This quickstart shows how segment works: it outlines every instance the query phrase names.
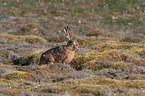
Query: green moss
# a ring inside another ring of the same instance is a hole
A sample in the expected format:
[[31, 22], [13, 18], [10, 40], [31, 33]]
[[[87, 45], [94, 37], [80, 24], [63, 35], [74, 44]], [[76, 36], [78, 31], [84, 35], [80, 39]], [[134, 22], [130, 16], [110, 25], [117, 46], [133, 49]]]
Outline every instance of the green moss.
[[145, 56], [145, 48], [143, 47], [144, 48], [136, 46], [129, 49], [135, 53], [139, 54], [140, 56], [144, 58]]
[[[10, 72], [9, 74], [9, 78], [5, 78], [5, 79], [1, 77], [0, 80], [1, 84], [0, 82], [0, 91], [1, 89], [2, 93], [0, 93], [0, 95], [8, 95], [12, 96], [19, 95], [19, 96], [26, 93], [24, 92], [26, 91], [30, 88], [36, 88], [34, 87], [38, 85], [38, 84], [34, 82], [33, 82], [29, 80], [34, 80], [30, 78], [32, 78], [30, 75], [30, 73], [18, 71], [11, 71], [11, 74]], [[14, 77], [23, 77], [23, 78], [26, 77], [27, 79], [28, 80], [23, 79], [19, 78], [21, 79], [17, 79]], [[18, 73], [17, 76], [16, 75], [14, 76], [12, 73]], [[30, 84], [26, 85], [27, 81], [28, 83]], [[5, 75], [7, 74], [8, 77], [8, 71]], [[26, 94], [28, 94], [27, 92]], [[30, 94], [32, 94], [31, 92]], [[19, 76], [18, 75], [19, 73]]]
[[133, 80], [145, 80], [145, 75], [137, 74], [130, 74], [128, 77], [128, 79]]
[[60, 42], [67, 41], [66, 37], [65, 37], [63, 33], [63, 35], [61, 34], [53, 34], [48, 38], [46, 39], [50, 42]]
[[104, 95], [109, 93], [107, 92], [111, 92], [111, 89], [116, 89], [121, 88], [119, 89], [124, 88], [124, 89], [137, 88], [135, 89], [145, 88], [145, 82], [143, 79], [142, 81], [138, 80], [118, 80], [106, 78], [98, 77], [94, 77], [96, 78], [89, 79], [73, 80], [72, 80], [61, 82], [54, 84], [53, 84], [46, 86], [45, 87], [40, 89], [41, 88], [34, 90], [36, 91], [45, 92], [49, 90], [49, 92], [58, 93], [62, 92], [67, 91], [71, 94], [76, 95], [76, 94], [87, 93], [89, 92], [93, 94], [100, 94]]
[[16, 95], [21, 94], [22, 90], [23, 89], [14, 88], [13, 89], [5, 91], [3, 94], [8, 95], [12, 95], [12, 96]]
[[144, 41], [144, 39], [137, 37], [139, 38], [135, 37], [137, 38], [126, 37], [121, 40], [119, 41], [127, 42], [140, 43], [143, 41]]
[[[25, 84], [23, 81], [17, 82], [20, 79], [15, 79], [15, 75], [14, 77], [13, 74], [8, 75], [12, 79], [3, 79], [0, 75], [0, 95], [33, 95], [49, 95], [46, 93], [56, 93], [53, 95], [64, 95], [63, 92], [67, 94], [67, 90], [71, 95], [104, 95], [114, 95], [118, 96], [125, 95], [140, 96], [144, 96], [144, 75], [145, 53], [144, 46], [139, 43], [144, 43], [144, 27], [145, 23], [144, 12], [144, 6], [145, 8], [144, 0], [74, 0], [16, 0], [20, 2], [17, 2], [14, 0], [1, 0], [1, 8], [0, 13], [2, 13], [0, 20], [0, 26], [1, 30], [0, 39], [1, 47], [0, 54], [0, 63], [8, 65], [6, 67], [0, 64], [0, 69], [2, 69], [0, 74], [3, 74], [9, 70], [17, 70], [27, 72], [24, 76], [31, 74], [35, 74], [37, 78], [41, 80], [41, 87], [37, 89], [33, 84], [36, 83], [28, 80]], [[45, 48], [48, 46], [43, 43], [49, 41], [53, 42], [66, 41], [64, 34], [62, 29], [65, 24], [71, 26], [73, 30], [76, 34], [78, 38], [78, 42], [81, 48], [81, 52], [77, 51], [72, 63], [71, 64], [74, 68], [80, 70], [80, 69], [85, 69], [81, 71], [77, 71], [70, 67], [59, 64], [39, 66], [36, 68], [34, 64], [38, 63], [40, 56], [42, 51], [37, 53], [36, 51], [19, 57], [18, 56], [41, 47], [42, 42]], [[108, 74], [113, 75], [117, 75], [119, 79], [121, 78], [132, 79], [130, 80], [122, 80], [108, 79], [112, 76], [108, 76]], [[14, 64], [23, 65], [32, 64], [32, 66], [13, 66], [9, 67], [11, 62], [9, 61], [14, 60]], [[86, 78], [86, 75], [90, 74], [89, 79], [74, 79], [75, 77], [80, 78]], [[9, 83], [15, 85], [8, 89]], [[52, 84], [51, 81], [58, 81], [59, 83]], [[16, 35], [8, 34], [3, 34], [4, 32], [6, 33], [10, 32]], [[90, 73], [97, 78], [90, 78], [91, 77]], [[96, 76], [102, 74], [103, 78]], [[66, 82], [66, 78], [68, 79], [72, 79]], [[26, 45], [22, 46], [24, 42]], [[87, 34], [87, 37], [83, 36]], [[23, 73], [19, 74], [23, 76]], [[16, 76], [17, 78], [22, 76]], [[130, 91], [131, 88], [134, 91]], [[82, 76], [83, 73], [85, 76]], [[16, 55], [13, 53], [17, 53]], [[36, 90], [36, 92], [32, 92]], [[122, 42], [115, 42], [120, 41]], [[17, 68], [21, 67], [20, 69]]]
[[34, 79], [33, 75], [30, 74], [30, 73], [19, 71], [11, 71], [7, 72], [3, 74], [2, 74], [1, 78], [12, 80], [10, 79], [20, 79], [18, 80], [22, 79], [33, 80]]
[[85, 68], [90, 69], [96, 71], [104, 69], [102, 68], [107, 68], [118, 69], [118, 68], [122, 70], [123, 70], [129, 65], [123, 62], [124, 61], [116, 62], [112, 62], [114, 63], [107, 61], [100, 61], [92, 60], [94, 61], [90, 61], [88, 62], [83, 64], [84, 67], [82, 68]]
[[[19, 29], [18, 34], [25, 35], [38, 35], [42, 36], [46, 35], [46, 33], [44, 29], [36, 23], [28, 23], [26, 24], [25, 24]], [[47, 35], [49, 35], [48, 33]]]
[[0, 37], [3, 39], [7, 39], [5, 40], [12, 41], [23, 42], [24, 41], [31, 44], [38, 43], [43, 43], [47, 41], [43, 38], [39, 36], [31, 35], [16, 35], [4, 33], [2, 34], [0, 34]]
[[[48, 41], [58, 42], [62, 41], [60, 42], [65, 41], [67, 40], [65, 36], [64, 37], [65, 32], [64, 34], [49, 33], [44, 30], [44, 28], [43, 28], [37, 24], [33, 23], [30, 23], [23, 25], [19, 30], [17, 34], [18, 35], [23, 35], [30, 36], [28, 35], [33, 36], [40, 36], [44, 38]], [[28, 37], [24, 40], [29, 43], [33, 43], [34, 41], [37, 42], [38, 40], [38, 38], [34, 37], [33, 38]], [[43, 18], [41, 21], [42, 23]], [[44, 21], [43, 24], [45, 21], [44, 19]]]
[[13, 63], [11, 61], [17, 57], [17, 54], [16, 54], [12, 51], [4, 49], [0, 49], [0, 62], [4, 64], [8, 64]]
[[76, 76], [73, 74], [77, 74], [77, 71], [75, 70], [69, 66], [64, 64], [59, 63], [56, 63], [52, 64], [39, 66], [38, 68], [35, 68], [35, 72], [39, 77], [41, 82], [58, 82], [66, 80], [70, 78], [78, 78], [76, 77], [78, 76], [74, 77]]
[[117, 49], [126, 49], [124, 50], [129, 49], [135, 46], [140, 46], [138, 45], [134, 45], [133, 43], [121, 42], [107, 41], [103, 41], [105, 42], [101, 41], [99, 42], [95, 42], [95, 45], [93, 45], [89, 48], [93, 49], [102, 50]]
[[110, 89], [108, 87], [104, 86], [97, 85], [93, 86], [95, 85], [86, 84], [82, 84], [79, 86], [77, 86], [76, 90], [75, 88], [76, 93], [81, 93], [79, 94], [84, 93], [92, 93], [94, 95], [109, 95], [107, 94], [112, 93]]
[[[19, 83], [18, 82], [14, 80], [14, 81], [6, 79], [0, 78], [0, 83], [1, 81], [0, 86], [0, 90], [2, 90], [4, 91], [2, 92], [6, 94], [7, 92], [6, 91], [10, 90], [10, 86], [11, 88], [14, 87], [18, 87], [19, 85]], [[8, 92], [8, 94], [9, 94], [9, 93]]]
[[[112, 51], [108, 51], [100, 52], [101, 55], [104, 55], [105, 58], [111, 61], [121, 61], [134, 62], [134, 63], [138, 61], [139, 59], [138, 55], [135, 54], [130, 51], [124, 50], [110, 50]], [[140, 58], [140, 60], [141, 60], [141, 59]]]
[[120, 42], [112, 41], [106, 40], [108, 41], [102, 40], [98, 40], [98, 41], [94, 39], [88, 39], [90, 40], [84, 39], [80, 39], [79, 41], [78, 39], [78, 43], [84, 48], [88, 48], [94, 50], [100, 51], [101, 52], [105, 50], [107, 51], [108, 50], [117, 49], [130, 50], [134, 48], [134, 50], [137, 50], [135, 48], [138, 48], [142, 45], [127, 42]]
[[71, 64], [72, 66], [73, 67], [78, 70], [82, 70], [83, 66], [83, 64], [89, 61], [94, 60], [97, 56], [97, 55], [96, 51], [93, 51], [87, 50], [82, 52], [84, 53], [82, 54], [75, 55], [75, 57], [73, 59]]
[[127, 65], [125, 62], [121, 61], [113, 63], [109, 66], [112, 68], [117, 69], [117, 68], [124, 69], [128, 66]]
[[[40, 73], [45, 71], [46, 72], [55, 74], [59, 75], [58, 74], [62, 75], [61, 74], [65, 75], [68, 74], [66, 75], [76, 72], [74, 69], [69, 66], [65, 65], [66, 64], [56, 63], [56, 64], [52, 64], [39, 66], [39, 67], [35, 69], [35, 71], [39, 71]], [[43, 75], [45, 75], [44, 73]]]
[[145, 60], [141, 58], [136, 54], [130, 51], [124, 50], [119, 50], [115, 49], [115, 50], [106, 51], [102, 52], [92, 51], [87, 51], [83, 53], [85, 54], [80, 54], [75, 56], [71, 64], [74, 68], [78, 70], [82, 70], [84, 68], [96, 70], [100, 70], [104, 68], [111, 68], [115, 69], [119, 68], [123, 69], [128, 66], [128, 63], [134, 63], [136, 65], [140, 66], [144, 66], [145, 62]]
[[91, 43], [95, 40], [93, 39], [89, 38], [91, 39], [83, 38], [81, 39], [77, 39], [78, 44], [81, 45], [86, 45], [87, 43]]
[[9, 85], [9, 83], [13, 86], [14, 85], [18, 86], [19, 85], [18, 82], [14, 81], [9, 81], [11, 80], [1, 78], [0, 81], [0, 83], [1, 81], [0, 86]]
[[102, 34], [103, 31], [104, 33], [104, 30], [98, 30], [100, 29], [96, 30], [95, 30], [87, 34], [87, 36], [96, 36], [97, 37]]
[[38, 36], [28, 35], [26, 35], [25, 38], [25, 42], [27, 42], [31, 44], [40, 43], [46, 42], [46, 40]]
[[108, 32], [102, 29], [96, 29], [98, 30], [93, 30], [93, 31], [87, 34], [87, 36], [94, 36], [99, 37], [97, 36], [107, 37], [114, 38], [118, 38], [117, 34]]
[[21, 42], [23, 39], [19, 36], [11, 34], [4, 33], [0, 35], [2, 39], [12, 40]]

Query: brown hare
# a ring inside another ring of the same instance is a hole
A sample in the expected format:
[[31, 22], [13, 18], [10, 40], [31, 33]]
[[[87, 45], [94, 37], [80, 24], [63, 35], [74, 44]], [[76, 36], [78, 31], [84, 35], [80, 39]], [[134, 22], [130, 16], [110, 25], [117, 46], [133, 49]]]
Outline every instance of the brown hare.
[[72, 40], [72, 37], [70, 33], [70, 29], [68, 25], [67, 27], [64, 27], [64, 31], [67, 35], [68, 40], [67, 45], [64, 45], [60, 46], [50, 49], [43, 53], [42, 53], [39, 63], [39, 65], [46, 64], [61, 63], [65, 63], [63, 64], [71, 62], [74, 56], [75, 49], [79, 48], [77, 47], [78, 45], [76, 41]]

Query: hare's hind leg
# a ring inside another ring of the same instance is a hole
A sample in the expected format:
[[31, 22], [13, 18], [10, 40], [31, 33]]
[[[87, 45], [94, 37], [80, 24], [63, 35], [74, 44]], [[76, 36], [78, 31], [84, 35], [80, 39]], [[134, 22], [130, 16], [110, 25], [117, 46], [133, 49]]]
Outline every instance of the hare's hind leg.
[[49, 62], [46, 64], [54, 64], [54, 62]]
[[42, 55], [39, 62], [39, 65], [46, 64], [52, 64], [56, 61], [55, 60], [51, 55]]

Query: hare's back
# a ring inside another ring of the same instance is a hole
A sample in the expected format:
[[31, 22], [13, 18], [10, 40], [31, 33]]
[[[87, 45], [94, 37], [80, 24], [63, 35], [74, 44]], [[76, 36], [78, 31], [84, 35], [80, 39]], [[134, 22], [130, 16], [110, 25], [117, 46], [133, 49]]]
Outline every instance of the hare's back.
[[48, 50], [42, 55], [46, 56], [44, 57], [48, 59], [50, 58], [53, 58], [54, 60], [54, 62], [60, 62], [61, 63], [64, 59], [66, 56], [66, 46], [58, 46], [60, 47], [56, 47]]
[[66, 46], [59, 46], [48, 50], [44, 53], [45, 55], [49, 54], [53, 54], [57, 55], [61, 54], [66, 53]]

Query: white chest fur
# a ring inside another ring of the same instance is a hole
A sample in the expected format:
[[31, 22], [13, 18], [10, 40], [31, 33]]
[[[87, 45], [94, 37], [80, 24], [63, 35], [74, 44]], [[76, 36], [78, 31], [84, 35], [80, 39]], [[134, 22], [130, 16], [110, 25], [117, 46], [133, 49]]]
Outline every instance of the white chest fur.
[[71, 62], [74, 56], [74, 51], [70, 50], [67, 50], [66, 59], [63, 61], [67, 63]]

